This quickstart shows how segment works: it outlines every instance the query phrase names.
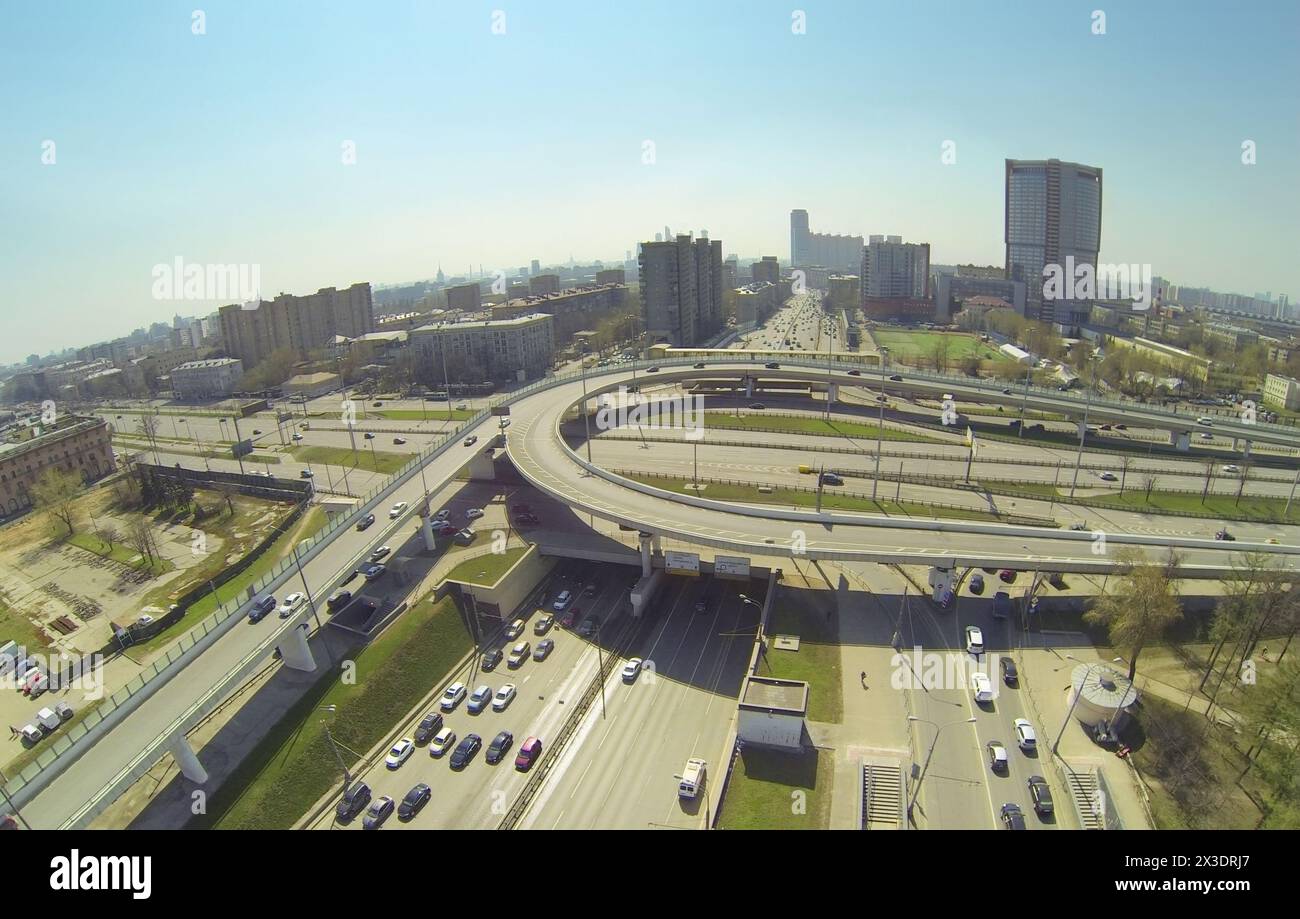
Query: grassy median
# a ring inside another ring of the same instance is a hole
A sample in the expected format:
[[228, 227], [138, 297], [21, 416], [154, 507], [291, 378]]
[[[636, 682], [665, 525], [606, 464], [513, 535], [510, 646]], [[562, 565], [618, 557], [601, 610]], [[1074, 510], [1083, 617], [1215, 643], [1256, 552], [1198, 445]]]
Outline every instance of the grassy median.
[[292, 448], [292, 454], [295, 460], [302, 463], [330, 465], [374, 471], [386, 475], [392, 475], [406, 465], [415, 454], [411, 452], [398, 453], [376, 450], [363, 445], [368, 442], [360, 438], [356, 452], [347, 447], [303, 446]]
[[710, 429], [804, 434], [875, 440], [892, 441], [935, 443], [949, 443], [941, 439], [907, 431], [871, 424], [813, 417], [787, 416], [751, 411], [745, 415], [726, 414], [721, 411], [708, 411], [704, 417], [703, 426]]
[[363, 754], [386, 737], [402, 717], [427, 695], [473, 645], [451, 597], [435, 603], [426, 595], [373, 641], [352, 655], [356, 667], [354, 684], [339, 683], [337, 669], [324, 671], [321, 680], [286, 714], [212, 796], [209, 815], [195, 817], [189, 828], [248, 829], [288, 829], [329, 791], [341, 787], [341, 772], [322, 724], [321, 706], [334, 705], [337, 710], [328, 716], [334, 741], [352, 769], [356, 761], [346, 750]]
[[512, 547], [501, 553], [490, 552], [466, 560], [460, 563], [446, 575], [445, 580], [452, 580], [490, 587], [517, 562], [530, 547], [525, 545]]

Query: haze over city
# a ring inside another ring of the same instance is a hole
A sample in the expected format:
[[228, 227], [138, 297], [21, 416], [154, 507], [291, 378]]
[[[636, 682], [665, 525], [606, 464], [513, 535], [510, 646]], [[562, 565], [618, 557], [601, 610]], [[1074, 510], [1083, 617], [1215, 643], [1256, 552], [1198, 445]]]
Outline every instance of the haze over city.
[[[494, 34], [491, 5], [411, 2], [354, 6], [336, 3], [205, 4], [205, 33], [191, 32], [192, 4], [19, 7], [8, 10], [0, 66], [5, 99], [0, 152], [7, 220], [0, 269], [11, 283], [0, 362], [123, 334], [133, 327], [223, 305], [151, 300], [151, 268], [174, 259], [260, 265], [264, 296], [368, 281], [381, 284], [530, 263], [614, 260], [661, 228], [706, 230], [742, 256], [787, 252], [789, 209], [806, 207], [820, 231], [929, 240], [935, 263], [1002, 264], [1003, 158], [1060, 157], [1106, 169], [1101, 259], [1154, 265], [1155, 274], [1228, 292], [1299, 291], [1294, 256], [1298, 130], [1295, 119], [1281, 118], [1300, 79], [1294, 48], [1300, 13], [1293, 4], [1143, 3], [1108, 8], [1105, 35], [1093, 34], [1088, 3], [936, 4], [807, 3], [804, 33], [795, 32], [788, 3], [610, 5], [596, 14], [579, 3], [523, 2], [504, 9], [503, 34]], [[1241, 164], [1245, 140], [1256, 142], [1256, 163]], [[941, 163], [944, 141], [954, 142], [955, 163]], [[355, 164], [343, 165], [343, 144], [354, 143]], [[54, 141], [54, 163], [43, 162], [45, 141]]]

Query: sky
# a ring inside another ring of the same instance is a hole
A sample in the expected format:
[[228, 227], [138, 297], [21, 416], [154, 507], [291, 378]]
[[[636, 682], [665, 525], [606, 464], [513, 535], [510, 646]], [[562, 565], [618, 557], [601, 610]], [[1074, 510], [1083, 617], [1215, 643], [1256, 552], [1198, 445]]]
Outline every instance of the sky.
[[[934, 263], [1003, 264], [1003, 159], [1061, 158], [1104, 168], [1101, 261], [1145, 264], [1173, 282], [1240, 293], [1285, 292], [1299, 300], [1300, 111], [1300, 5], [1291, 0], [1088, 2], [993, 0], [882, 2], [871, 0], [659, 0], [649, 3], [548, 0], [315, 2], [216, 0], [31, 3], [0, 0], [0, 363], [112, 338], [174, 315], [205, 315], [224, 301], [157, 299], [153, 267], [174, 262], [257, 265], [264, 297], [366, 281], [383, 285], [491, 267], [620, 258], [657, 231], [708, 230], [728, 254], [789, 256], [789, 211], [805, 207], [813, 230], [929, 242]], [[1254, 143], [1255, 163], [1242, 164], [1245, 141]]]

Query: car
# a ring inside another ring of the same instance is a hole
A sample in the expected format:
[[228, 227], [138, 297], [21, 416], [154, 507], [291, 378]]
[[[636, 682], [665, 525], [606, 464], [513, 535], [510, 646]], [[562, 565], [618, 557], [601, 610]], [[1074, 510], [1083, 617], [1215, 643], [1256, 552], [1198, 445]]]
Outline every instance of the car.
[[369, 440], [374, 440], [374, 434], [370, 432], [364, 432], [364, 439]]
[[434, 521], [445, 521], [449, 519], [451, 515], [451, 510], [447, 508], [443, 508], [436, 512], [433, 518]]
[[370, 806], [363, 819], [363, 830], [378, 830], [394, 811], [395, 803], [391, 796], [384, 795], [375, 800]]
[[294, 432], [291, 436], [292, 441], [301, 441], [304, 439], [302, 433]]
[[837, 474], [828, 472], [821, 475], [821, 480], [823, 485], [836, 486], [842, 486], [844, 482], [843, 478]]
[[405, 763], [414, 752], [415, 744], [411, 738], [402, 738], [391, 748], [385, 760], [386, 767], [391, 770], [395, 770]]
[[451, 712], [463, 701], [467, 693], [465, 685], [461, 682], [457, 681], [448, 686], [444, 693], [440, 702], [440, 707], [443, 712]]
[[535, 635], [540, 636], [544, 635], [550, 630], [553, 625], [555, 620], [553, 614], [543, 614], [535, 621], [533, 629]]
[[594, 616], [590, 616], [583, 620], [578, 630], [579, 634], [586, 637], [594, 636], [598, 633], [600, 625], [600, 621], [598, 617]]
[[1265, 543], [1272, 545], [1280, 545], [1280, 541], [1279, 538], [1270, 536], [1265, 539]]
[[861, 376], [861, 370], [849, 370], [847, 375], [854, 376]]
[[643, 666], [643, 659], [634, 657], [628, 660], [622, 669], [621, 674], [622, 678], [625, 683], [630, 683], [635, 681]]
[[769, 362], [764, 365], [766, 369], [775, 370], [780, 368], [780, 364], [776, 362]]
[[580, 612], [580, 609], [573, 607], [563, 613], [558, 620], [558, 624], [563, 628], [572, 628]]
[[300, 592], [294, 592], [287, 596], [280, 605], [279, 610], [279, 617], [283, 619], [288, 618], [300, 609], [304, 604], [306, 600], [305, 595]]
[[508, 682], [499, 688], [493, 698], [491, 704], [494, 711], [499, 712], [503, 711], [508, 707], [515, 697], [516, 693], [516, 685]]
[[563, 612], [569, 605], [572, 602], [573, 596], [572, 592], [566, 589], [560, 592], [552, 604], [552, 609], [557, 612]]
[[1054, 809], [1052, 796], [1049, 785], [1042, 775], [1031, 775], [1027, 781], [1028, 788], [1035, 810], [1041, 815], [1052, 814]]
[[985, 586], [984, 577], [980, 574], [975, 574], [970, 578], [969, 585], [969, 589], [972, 594], [979, 595], [983, 593]]
[[1013, 721], [1018, 744], [1022, 751], [1033, 752], [1037, 750], [1037, 741], [1036, 732], [1031, 722], [1023, 718], [1018, 718]]
[[468, 712], [472, 714], [479, 714], [490, 704], [494, 690], [489, 686], [484, 684], [479, 686], [470, 694], [467, 705]]
[[274, 596], [268, 595], [264, 595], [256, 600], [250, 609], [248, 616], [249, 623], [254, 623], [258, 622], [272, 611], [276, 609], [277, 604]]
[[593, 597], [598, 594], [600, 587], [599, 582], [594, 580], [587, 583], [582, 592], [582, 595], [586, 597]]
[[532, 656], [535, 661], [544, 661], [554, 648], [555, 644], [554, 640], [549, 638], [541, 641], [534, 650]]
[[893, 382], [902, 382], [903, 378], [899, 375], [895, 374], [890, 376], [889, 380]]
[[1018, 669], [1014, 660], [1006, 655], [999, 658], [999, 664], [1001, 675], [1005, 683], [1010, 686], [1014, 686], [1018, 685]]
[[1235, 537], [1225, 528], [1218, 530], [1215, 534], [1215, 539], [1221, 541], [1235, 541]]
[[373, 407], [381, 407], [383, 406], [383, 402], [381, 401], [377, 401], [373, 402]]
[[486, 762], [490, 764], [495, 764], [501, 761], [513, 745], [513, 734], [507, 730], [501, 730], [493, 739], [489, 746], [485, 756]]
[[1006, 618], [1010, 615], [1012, 610], [1010, 596], [1006, 591], [998, 591], [994, 593], [992, 613], [995, 618]]
[[766, 407], [764, 403], [758, 402], [749, 404], [749, 409], [754, 410], [765, 410]]
[[523, 632], [525, 628], [525, 621], [521, 618], [517, 618], [508, 626], [505, 632], [505, 638], [508, 640], [513, 640], [519, 637]]
[[408, 507], [408, 503], [403, 501], [395, 503], [389, 511], [389, 519], [396, 519]]
[[519, 771], [528, 771], [540, 756], [542, 749], [542, 743], [539, 738], [529, 736], [521, 745], [515, 760], [515, 768]]
[[386, 545], [377, 548], [371, 553], [370, 558], [371, 561], [377, 562], [384, 558], [391, 553], [391, 548]]
[[255, 436], [261, 435], [263, 432], [259, 429], [254, 429], [252, 433]]
[[1214, 434], [1207, 432], [1201, 432], [1199, 436], [1201, 440], [1207, 440], [1205, 441], [1213, 440]]
[[1005, 388], [1000, 391], [1004, 395], [1012, 395], [1012, 391], [1008, 388]]
[[1222, 467], [1222, 472], [1226, 474], [1236, 474], [1240, 472], [1240, 468], [1234, 464], [1227, 464]]
[[530, 512], [525, 512], [515, 516], [515, 522], [516, 526], [531, 526], [540, 524], [540, 519], [535, 515]]
[[365, 782], [356, 782], [346, 788], [336, 808], [336, 817], [341, 822], [349, 822], [369, 804], [371, 799], [371, 790]]
[[467, 520], [473, 520], [478, 519], [484, 516], [484, 510], [477, 508], [470, 508], [465, 511], [465, 516]]
[[405, 438], [399, 437], [394, 437], [393, 442], [394, 445], [403, 445], [407, 442]]
[[305, 479], [310, 479], [314, 478], [314, 473], [309, 469], [300, 470], [300, 478]]
[[419, 783], [411, 788], [404, 797], [397, 810], [399, 820], [405, 822], [410, 820], [431, 800], [431, 788], [427, 784]]
[[375, 514], [369, 513], [358, 522], [356, 528], [359, 531], [363, 531], [375, 523]]
[[990, 768], [995, 772], [1001, 773], [1007, 771], [1009, 766], [1008, 754], [1006, 748], [1000, 741], [992, 740], [986, 746]]
[[1114, 430], [1125, 431], [1128, 429], [1126, 424], [1122, 423], [1114, 424]]
[[522, 641], [513, 646], [507, 660], [507, 666], [511, 669], [516, 669], [521, 666], [524, 661], [528, 659], [531, 649], [530, 643], [526, 641]]
[[459, 770], [465, 768], [472, 760], [482, 746], [482, 739], [478, 734], [470, 733], [455, 747], [450, 759], [450, 765], [453, 770]]
[[994, 692], [992, 684], [987, 674], [980, 672], [975, 672], [971, 674], [971, 679], [975, 702], [979, 703], [990, 702], [994, 700]]
[[655, 373], [659, 372], [660, 367], [656, 366], [652, 366], [645, 371], [648, 373]]
[[696, 602], [694, 607], [696, 614], [704, 614], [713, 609], [716, 604], [716, 597], [711, 593], [704, 593]]
[[1012, 803], [1005, 803], [1001, 809], [1001, 820], [1005, 829], [1010, 830], [1025, 830], [1026, 828], [1024, 817], [1019, 805]]
[[694, 364], [693, 369], [705, 369], [706, 364], [702, 362], [698, 362]]
[[1002, 582], [1010, 584], [1015, 582], [1017, 574], [1016, 571], [1009, 569], [1001, 569], [998, 574], [999, 578]]
[[429, 749], [430, 756], [434, 758], [440, 758], [455, 746], [457, 741], [457, 736], [452, 729], [443, 726], [434, 736], [430, 742]]
[[1108, 431], [1112, 430], [1112, 424], [1100, 424], [1100, 430], [1104, 431]]
[[374, 581], [381, 577], [387, 570], [385, 565], [378, 563], [370, 563], [362, 566], [360, 572], [367, 581]]
[[965, 626], [966, 649], [969, 653], [977, 655], [982, 654], [984, 650], [984, 645], [982, 631], [979, 627], [972, 625]]
[[480, 664], [482, 671], [492, 671], [499, 665], [505, 655], [502, 650], [498, 648], [494, 648], [484, 653]]
[[888, 403], [888, 397], [884, 395], [880, 395], [874, 398], [876, 402], [883, 403]]
[[1069, 530], [1074, 531], [1083, 531], [1087, 529], [1086, 522], [1084, 521], [1076, 521], [1070, 524]]
[[428, 744], [432, 738], [442, 730], [444, 723], [443, 716], [437, 712], [430, 712], [421, 720], [414, 734], [414, 739], [417, 744]]
[[1208, 427], [1212, 426], [1213, 422], [1211, 418], [1204, 416], [1197, 418], [1196, 423], [1199, 425]]
[[332, 612], [342, 608], [348, 604], [352, 598], [352, 592], [348, 590], [339, 590], [329, 597], [327, 601], [327, 609]]
[[478, 439], [476, 435], [471, 435], [466, 437], [463, 441], [463, 446], [468, 447], [472, 446], [476, 443]]
[[1113, 472], [1105, 471], [1098, 474], [1098, 477], [1103, 481], [1117, 481], [1118, 478]]

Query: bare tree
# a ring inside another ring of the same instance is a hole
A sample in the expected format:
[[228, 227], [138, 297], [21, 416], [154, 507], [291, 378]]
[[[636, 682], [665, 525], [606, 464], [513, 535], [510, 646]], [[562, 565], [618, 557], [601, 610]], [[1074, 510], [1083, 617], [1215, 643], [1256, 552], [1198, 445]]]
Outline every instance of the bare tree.
[[152, 526], [146, 516], [136, 515], [131, 520], [128, 526], [126, 537], [129, 545], [144, 558], [151, 568], [158, 554]]
[[1177, 566], [1177, 556], [1172, 556], [1165, 564], [1151, 565], [1135, 548], [1126, 546], [1117, 551], [1116, 557], [1121, 567], [1121, 574], [1112, 581], [1113, 586], [1110, 592], [1098, 598], [1084, 615], [1085, 621], [1106, 626], [1111, 643], [1129, 651], [1129, 680], [1134, 677], [1139, 656], [1147, 643], [1160, 637], [1166, 629], [1183, 615], [1171, 569]]
[[1119, 495], [1121, 499], [1124, 493], [1127, 473], [1133, 461], [1132, 457], [1128, 455], [1124, 455], [1120, 462], [1121, 472], [1121, 489]]
[[1152, 475], [1144, 476], [1145, 500], [1149, 504], [1150, 500], [1150, 495], [1158, 480], [1156, 476]]
[[32, 497], [35, 505], [63, 524], [67, 529], [67, 537], [74, 534], [79, 513], [75, 502], [81, 490], [82, 478], [74, 472], [52, 467], [32, 485]]

